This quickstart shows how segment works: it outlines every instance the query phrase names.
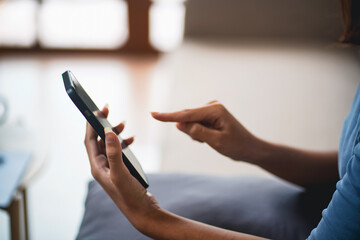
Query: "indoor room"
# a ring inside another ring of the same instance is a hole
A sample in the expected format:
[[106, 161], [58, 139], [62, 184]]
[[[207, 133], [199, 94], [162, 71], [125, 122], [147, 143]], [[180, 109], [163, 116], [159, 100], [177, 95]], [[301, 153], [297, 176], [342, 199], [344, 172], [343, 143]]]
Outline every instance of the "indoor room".
[[[270, 239], [304, 239], [318, 233], [317, 239], [328, 239], [322, 218], [338, 219], [331, 207], [342, 206], [340, 215], [352, 212], [348, 221], [359, 222], [360, 196], [360, 157], [356, 151], [357, 142], [345, 146], [349, 137], [357, 138], [357, 129], [351, 135], [344, 124], [347, 116], [355, 118], [357, 89], [360, 77], [360, 16], [360, 5], [353, 0], [286, 1], [230, 0], [0, 0], [0, 239], [37, 239], [229, 239], [215, 236], [232, 236], [236, 239], [259, 239], [235, 234], [248, 234]], [[160, 225], [146, 225], [126, 203], [138, 201], [128, 198], [127, 188], [154, 195], [148, 201], [155, 199], [168, 218], [176, 218]], [[96, 141], [104, 132], [104, 136], [120, 134], [121, 147], [117, 156], [123, 171], [115, 177], [109, 155], [111, 142]], [[356, 226], [335, 230], [337, 239], [357, 239], [360, 230]], [[352, 194], [353, 209], [344, 205], [336, 191]], [[86, 92], [99, 109], [87, 108], [82, 90]], [[106, 113], [111, 128], [94, 127]], [[100, 164], [92, 155], [96, 149], [105, 161]], [[349, 157], [351, 164], [340, 163], [344, 156]], [[277, 153], [268, 162], [263, 156]], [[344, 33], [352, 28], [351, 36]], [[138, 168], [132, 159], [138, 159]], [[351, 15], [345, 14], [352, 7]], [[328, 207], [327, 214], [321, 211]], [[349, 177], [350, 172], [358, 176]]]

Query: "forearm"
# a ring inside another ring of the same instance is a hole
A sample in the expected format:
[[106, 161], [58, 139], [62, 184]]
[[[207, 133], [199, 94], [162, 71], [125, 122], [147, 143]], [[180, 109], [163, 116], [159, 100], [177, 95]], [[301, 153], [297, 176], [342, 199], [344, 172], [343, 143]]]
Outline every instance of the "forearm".
[[166, 211], [161, 208], [154, 213], [150, 216], [143, 219], [149, 219], [138, 227], [139, 230], [146, 235], [154, 239], [160, 240], [164, 239], [181, 240], [191, 239], [192, 240], [211, 240], [216, 239], [227, 240], [231, 240], [235, 239], [240, 240], [263, 240], [264, 238], [254, 236], [223, 229], [212, 226], [181, 217]]
[[337, 181], [339, 177], [338, 174], [338, 170], [337, 161], [338, 155], [337, 151], [322, 152], [308, 151], [271, 143], [260, 140], [257, 150], [258, 154], [255, 154], [253, 159], [249, 160], [253, 163], [281, 178], [301, 186], [307, 186], [311, 185]]
[[[145, 235], [153, 239], [160, 240], [164, 239], [165, 240], [171, 239], [172, 240], [213, 240], [217, 239], [226, 240], [265, 240], [263, 238], [242, 233], [232, 231], [216, 227], [188, 219], [171, 213], [159, 207], [155, 199], [151, 196], [150, 201], [144, 201], [140, 200], [141, 204], [134, 206], [130, 203], [126, 203], [122, 197], [115, 192], [108, 191], [108, 193], [115, 203], [133, 226]], [[149, 195], [148, 193], [144, 195]]]

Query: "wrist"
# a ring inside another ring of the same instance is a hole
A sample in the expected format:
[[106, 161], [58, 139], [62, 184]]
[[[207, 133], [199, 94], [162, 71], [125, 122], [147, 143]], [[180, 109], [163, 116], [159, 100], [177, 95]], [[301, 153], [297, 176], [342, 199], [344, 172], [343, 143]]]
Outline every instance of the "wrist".
[[261, 165], [262, 162], [266, 161], [267, 157], [268, 158], [272, 151], [272, 147], [271, 143], [268, 142], [263, 140], [256, 137], [254, 137], [250, 146], [248, 149], [248, 156], [246, 157], [246, 161], [249, 163], [257, 165]]
[[151, 210], [146, 213], [139, 218], [142, 219], [138, 222], [138, 226], [136, 228], [145, 235], [150, 237], [154, 239], [167, 239], [167, 237], [170, 236], [171, 232], [167, 233], [165, 231], [170, 229], [174, 219], [175, 215], [174, 215], [167, 211], [159, 207]]
[[111, 196], [117, 206], [129, 221], [136, 229], [145, 234], [144, 231], [150, 228], [150, 229], [156, 224], [155, 220], [157, 219], [160, 214], [162, 210], [159, 206], [155, 198], [149, 193], [145, 191], [141, 196], [137, 196], [138, 200], [137, 202], [132, 201], [126, 201], [121, 195]]

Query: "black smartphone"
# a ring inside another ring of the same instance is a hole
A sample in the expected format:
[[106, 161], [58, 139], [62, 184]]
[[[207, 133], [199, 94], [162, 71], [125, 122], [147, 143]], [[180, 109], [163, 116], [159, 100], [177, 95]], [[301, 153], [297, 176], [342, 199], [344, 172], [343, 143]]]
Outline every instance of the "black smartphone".
[[[99, 109], [84, 90], [71, 71], [67, 71], [62, 74], [62, 76], [66, 91], [70, 98], [90, 124], [102, 139], [105, 141], [105, 137], [104, 128], [107, 127], [111, 128], [118, 136], [121, 142], [123, 142], [119, 135], [113, 128], [106, 118], [100, 116], [101, 111]], [[132, 175], [134, 177], [141, 183], [144, 188], [148, 188], [149, 185], [147, 179], [143, 170], [140, 164], [137, 159], [128, 146], [123, 146], [122, 156], [124, 163]]]

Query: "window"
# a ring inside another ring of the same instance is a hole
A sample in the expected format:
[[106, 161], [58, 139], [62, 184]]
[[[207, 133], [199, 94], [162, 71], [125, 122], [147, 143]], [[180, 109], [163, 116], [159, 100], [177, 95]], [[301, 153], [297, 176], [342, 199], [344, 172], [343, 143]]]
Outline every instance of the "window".
[[[146, 31], [146, 34], [134, 34], [137, 38], [147, 36], [143, 41], [160, 51], [169, 51], [174, 49], [182, 43], [184, 31], [185, 8], [182, 0], [144, 0], [136, 2], [132, 2], [129, 6], [125, 0], [45, 0], [41, 1], [31, 0], [2, 0], [0, 4], [0, 47], [18, 47], [29, 48], [37, 45], [41, 48], [52, 49], [118, 49], [122, 47], [129, 41], [135, 41], [130, 36], [129, 26], [132, 26], [133, 33], [137, 31]], [[129, 14], [149, 14], [149, 17], [141, 17], [133, 16], [132, 21], [149, 21], [144, 24], [129, 24]], [[141, 29], [135, 26], [142, 26], [149, 29]], [[151, 8], [144, 10], [145, 5]], [[129, 7], [136, 8], [128, 11]]]
[[42, 47], [51, 48], [89, 48], [112, 49], [118, 48], [125, 44], [128, 36], [128, 24], [127, 7], [125, 2], [120, 0], [74, 0], [68, 1], [60, 0], [44, 1], [39, 10], [38, 29], [39, 42]]
[[30, 47], [36, 44], [36, 19], [38, 8], [38, 3], [32, 0], [14, 0], [12, 1], [8, 0], [0, 1], [0, 45], [4, 46], [17, 47]]
[[168, 51], [172, 50], [177, 47], [181, 44], [183, 40], [184, 30], [185, 8], [182, 0], [158, 0], [151, 6], [150, 13], [150, 43], [156, 48], [161, 51]]

